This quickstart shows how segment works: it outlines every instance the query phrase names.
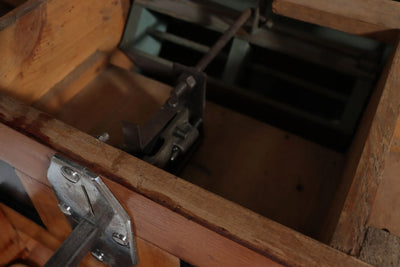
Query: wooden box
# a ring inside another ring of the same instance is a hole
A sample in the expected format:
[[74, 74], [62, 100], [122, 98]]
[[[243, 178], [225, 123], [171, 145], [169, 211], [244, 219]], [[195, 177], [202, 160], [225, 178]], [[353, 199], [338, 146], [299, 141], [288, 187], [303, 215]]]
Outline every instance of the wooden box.
[[[106, 131], [111, 135], [110, 144], [118, 144], [122, 137], [119, 124], [122, 119], [143, 122], [162, 105], [169, 95], [170, 87], [131, 71], [132, 64], [117, 48], [122, 35], [130, 4], [127, 0], [78, 1], [74, 0], [32, 0], [28, 1], [0, 1], [16, 7], [0, 18], [0, 54], [2, 61], [0, 68], [0, 159], [13, 167], [46, 228], [42, 228], [1, 203], [0, 216], [2, 228], [0, 265], [5, 265], [18, 259], [42, 265], [71, 231], [61, 211], [46, 176], [51, 156], [57, 153], [67, 157], [98, 173], [131, 216], [138, 245], [140, 266], [179, 266], [179, 258], [196, 266], [268, 266], [278, 265], [303, 266], [368, 265], [357, 257], [375, 263], [363, 254], [367, 233], [376, 228], [387, 228], [395, 235], [400, 233], [394, 219], [383, 220], [385, 203], [396, 197], [394, 193], [385, 199], [385, 192], [379, 192], [387, 158], [391, 159], [386, 176], [395, 177], [396, 154], [399, 150], [395, 132], [400, 106], [400, 42], [398, 30], [400, 23], [400, 3], [389, 1], [337, 0], [325, 3], [315, 0], [275, 0], [272, 7], [276, 13], [350, 33], [374, 38], [393, 44], [393, 50], [362, 117], [351, 145], [345, 153], [334, 152], [290, 134], [210, 103], [207, 107], [205, 130], [209, 135], [195, 160], [207, 160], [207, 170], [196, 164], [183, 172], [185, 179], [178, 178], [93, 137]], [[277, 222], [250, 210], [264, 210]], [[95, 259], [87, 258], [82, 264], [97, 266]], [[225, 138], [229, 144], [213, 147]], [[312, 239], [298, 231], [312, 232]], [[250, 196], [253, 207], [245, 208]], [[246, 132], [239, 129], [251, 129], [251, 136]], [[211, 182], [205, 181], [208, 175], [213, 177]], [[220, 196], [205, 189], [220, 192]], [[266, 177], [280, 177], [283, 181]], [[313, 232], [316, 223], [319, 231]], [[161, 6], [163, 1], [153, 1]], [[259, 145], [266, 150], [256, 150]], [[373, 204], [379, 203], [379, 211]], [[194, 184], [203, 184], [204, 189]], [[238, 204], [227, 199], [236, 199]]]

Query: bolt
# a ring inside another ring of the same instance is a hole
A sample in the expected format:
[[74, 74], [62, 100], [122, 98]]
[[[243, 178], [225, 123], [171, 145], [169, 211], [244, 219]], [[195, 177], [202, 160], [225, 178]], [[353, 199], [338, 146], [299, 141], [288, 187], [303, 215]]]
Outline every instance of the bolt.
[[59, 203], [58, 206], [62, 212], [66, 215], [71, 215], [71, 207], [67, 205], [64, 203]]
[[274, 26], [274, 21], [270, 19], [266, 22], [266, 26], [270, 29]]
[[110, 135], [106, 132], [104, 132], [104, 133], [99, 136], [98, 135], [98, 140], [105, 143], [110, 139]]
[[186, 83], [188, 84], [190, 88], [192, 88], [196, 85], [196, 81], [194, 77], [192, 76], [188, 76], [186, 79]]
[[112, 238], [113, 236], [113, 240], [117, 243], [122, 246], [128, 246], [128, 244], [129, 244], [126, 236], [122, 234], [118, 233], [113, 233]]
[[180, 148], [176, 146], [174, 146], [172, 150], [171, 157], [170, 156], [170, 161], [175, 161], [177, 157], [178, 157], [181, 152]]
[[104, 253], [99, 250], [100, 249], [95, 249], [95, 250], [91, 252], [91, 255], [96, 259], [101, 262], [105, 261], [104, 260]]
[[68, 166], [64, 166], [61, 168], [61, 172], [64, 177], [71, 182], [74, 183], [78, 182], [80, 179], [80, 175], [75, 171], [69, 167]]
[[168, 105], [173, 108], [176, 108], [178, 106], [179, 102], [177, 97], [175, 96], [171, 96], [173, 97], [170, 97], [168, 101]]

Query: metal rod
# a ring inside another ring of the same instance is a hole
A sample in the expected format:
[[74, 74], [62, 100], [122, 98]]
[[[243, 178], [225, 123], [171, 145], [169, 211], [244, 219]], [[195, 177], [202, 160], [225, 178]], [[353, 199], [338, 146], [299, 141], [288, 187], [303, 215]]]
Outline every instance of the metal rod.
[[200, 72], [202, 72], [221, 50], [230, 40], [235, 34], [240, 27], [248, 20], [251, 15], [251, 8], [247, 8], [241, 15], [235, 22], [235, 23], [230, 26], [218, 40], [210, 49], [204, 57], [200, 60], [196, 66], [196, 70]]
[[83, 219], [74, 229], [72, 232], [57, 250], [47, 262], [44, 266], [47, 267], [54, 267], [63, 266], [74, 267], [78, 265], [90, 250], [93, 244], [98, 237], [98, 233], [100, 232], [98, 227], [87, 220]]
[[151, 36], [177, 44], [187, 47], [194, 50], [205, 54], [206, 52], [207, 54], [210, 49], [210, 47], [205, 45], [200, 44], [195, 42], [175, 35], [155, 29], [151, 28], [147, 30], [147, 31]]

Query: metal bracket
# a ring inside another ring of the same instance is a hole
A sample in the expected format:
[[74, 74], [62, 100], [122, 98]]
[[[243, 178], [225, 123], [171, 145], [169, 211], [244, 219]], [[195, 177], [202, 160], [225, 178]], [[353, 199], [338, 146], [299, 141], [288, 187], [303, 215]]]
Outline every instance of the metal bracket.
[[[67, 218], [71, 226], [74, 230], [53, 256], [46, 264], [46, 266], [76, 266], [90, 250], [95, 259], [113, 266], [132, 266], [137, 264], [137, 257], [136, 246], [132, 231], [131, 220], [129, 216], [111, 192], [97, 174], [92, 173], [85, 168], [59, 155], [54, 155], [51, 160], [47, 175], [50, 183], [54, 190], [59, 201], [59, 206], [61, 210]], [[82, 235], [87, 239], [80, 243], [76, 240], [82, 239]], [[60, 260], [69, 261], [61, 263]], [[87, 243], [84, 247], [81, 243]], [[64, 255], [74, 255], [67, 257]], [[78, 260], [71, 258], [80, 258]]]

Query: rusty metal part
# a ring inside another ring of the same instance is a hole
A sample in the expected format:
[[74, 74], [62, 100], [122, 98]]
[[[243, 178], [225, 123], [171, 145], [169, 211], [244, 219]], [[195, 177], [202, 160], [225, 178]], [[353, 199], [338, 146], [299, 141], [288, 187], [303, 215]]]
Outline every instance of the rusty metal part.
[[231, 39], [236, 33], [241, 26], [243, 26], [250, 17], [252, 13], [251, 8], [247, 8], [241, 15], [224, 33], [218, 40], [210, 49], [204, 57], [200, 60], [196, 66], [196, 70], [200, 72], [205, 70], [205, 69], [208, 65], [215, 57], [221, 50]]

